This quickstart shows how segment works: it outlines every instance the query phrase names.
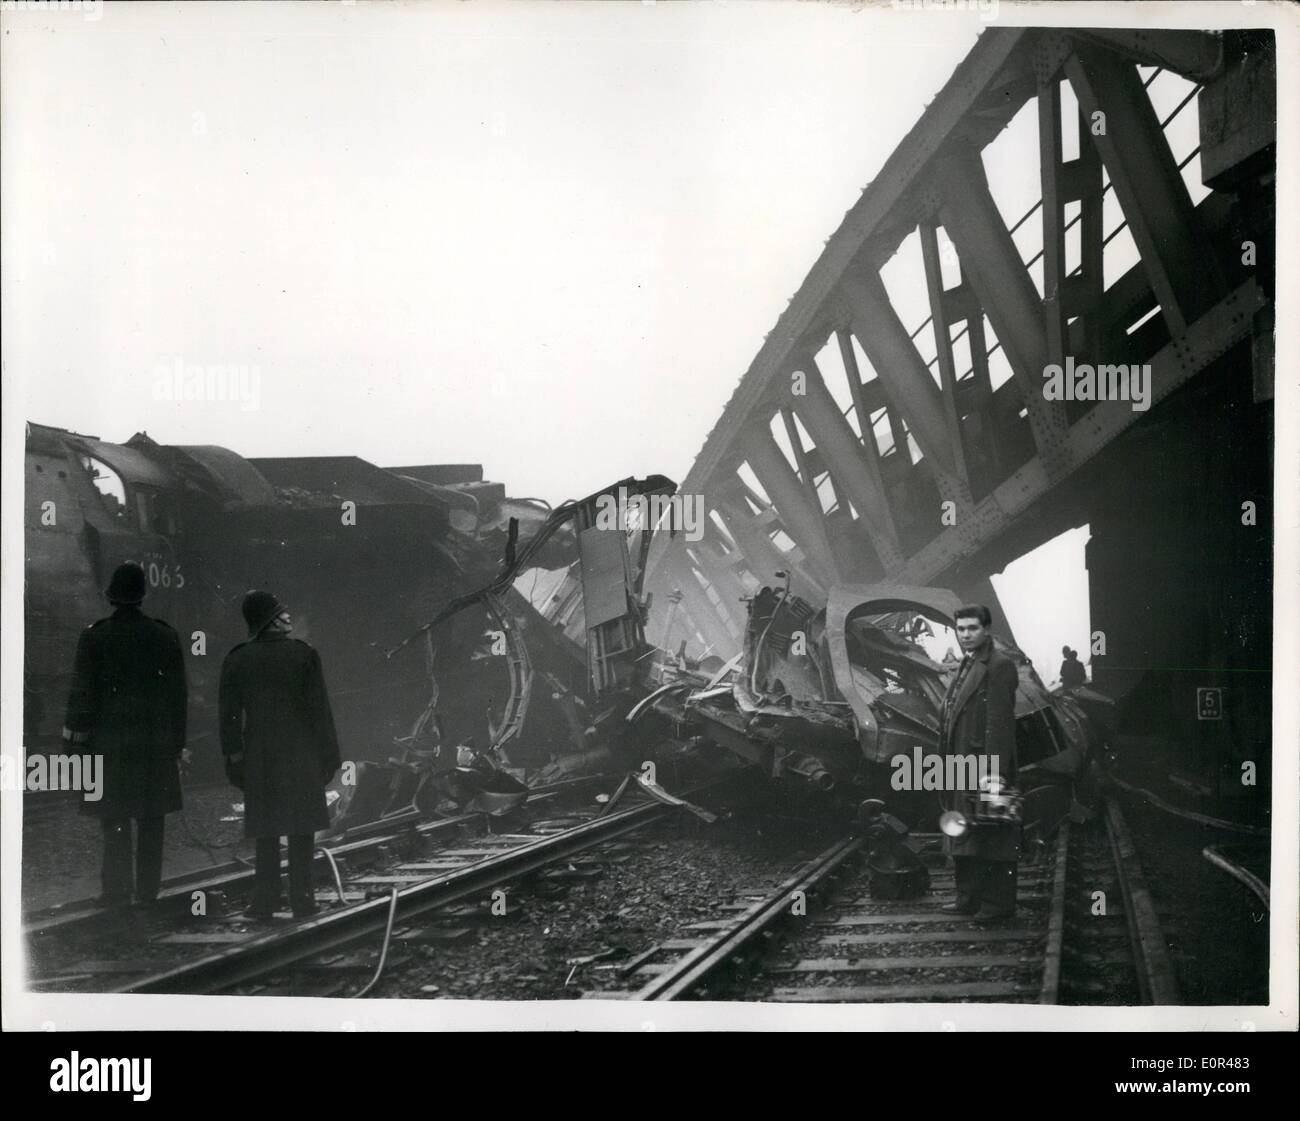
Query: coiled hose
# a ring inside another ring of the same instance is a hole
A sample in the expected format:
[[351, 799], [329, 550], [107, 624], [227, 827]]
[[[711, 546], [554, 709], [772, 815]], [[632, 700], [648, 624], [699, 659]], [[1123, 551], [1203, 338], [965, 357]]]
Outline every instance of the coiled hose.
[[1236, 879], [1250, 889], [1262, 902], [1266, 909], [1270, 909], [1270, 893], [1269, 886], [1243, 866], [1223, 855], [1221, 848], [1217, 846], [1208, 846], [1202, 850], [1202, 856], [1213, 865]]
[[1127, 792], [1142, 796], [1154, 806], [1165, 812], [1183, 819], [1223, 830], [1251, 836], [1263, 837], [1270, 836], [1270, 829], [1247, 825], [1179, 808], [1167, 802], [1156, 794], [1144, 788], [1132, 785], [1112, 774], [1108, 777], [1115, 785]]
[[383, 972], [391, 939], [397, 906], [398, 892], [397, 888], [392, 888], [390, 898], [390, 905], [380, 958], [374, 975], [368, 983], [359, 991], [355, 994], [354, 998], [360, 998], [365, 996], [372, 990], [379, 980]]

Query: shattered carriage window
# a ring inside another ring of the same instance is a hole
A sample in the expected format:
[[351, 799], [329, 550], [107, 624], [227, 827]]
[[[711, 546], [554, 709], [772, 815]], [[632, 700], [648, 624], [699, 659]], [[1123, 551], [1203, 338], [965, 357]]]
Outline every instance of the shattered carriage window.
[[100, 495], [104, 508], [116, 516], [124, 516], [126, 512], [126, 493], [124, 484], [119, 474], [102, 461], [84, 454], [79, 458], [82, 466], [90, 476], [94, 486]]

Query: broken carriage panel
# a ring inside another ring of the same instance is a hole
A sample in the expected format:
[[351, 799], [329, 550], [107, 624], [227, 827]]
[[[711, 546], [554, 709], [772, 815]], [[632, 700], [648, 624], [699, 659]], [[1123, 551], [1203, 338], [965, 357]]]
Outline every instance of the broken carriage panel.
[[[578, 532], [589, 681], [593, 697], [649, 686], [651, 670], [644, 631], [648, 604], [642, 599], [642, 588], [650, 546], [659, 526], [653, 519], [653, 498], [671, 498], [677, 486], [662, 476], [651, 476], [642, 483], [629, 479], [577, 503], [573, 515]], [[615, 525], [608, 524], [612, 512]]]
[[[608, 728], [621, 732], [621, 715], [646, 691], [652, 667], [645, 639], [641, 584], [651, 539], [657, 527], [646, 520], [623, 520], [624, 503], [644, 495], [672, 495], [676, 485], [660, 475], [643, 480], [624, 479], [579, 501], [564, 503], [540, 521], [534, 533], [520, 545], [517, 523], [511, 523], [499, 572], [481, 587], [445, 602], [430, 620], [388, 652], [390, 659], [419, 638], [434, 642], [470, 608], [487, 612], [495, 639], [490, 655], [493, 662], [503, 655], [508, 673], [508, 694], [499, 718], [490, 704], [487, 743], [481, 748], [461, 738], [461, 747], [480, 764], [554, 764], [559, 754], [539, 731], [537, 720], [524, 724], [538, 706], [529, 704], [536, 692], [543, 714], [542, 725], [549, 717], [570, 757], [609, 762], [600, 742]], [[426, 725], [436, 719], [439, 699], [448, 692], [436, 687], [422, 720]], [[585, 679], [579, 686], [573, 672], [575, 658], [585, 663]], [[581, 625], [585, 644], [575, 644], [574, 619]], [[455, 767], [469, 782], [469, 758]], [[549, 688], [535, 689], [535, 676], [540, 672]], [[607, 518], [613, 502], [619, 511], [612, 524]], [[547, 577], [539, 599], [534, 599], [541, 576]], [[521, 573], [530, 578], [521, 588]], [[489, 654], [470, 655], [480, 661]]]
[[791, 774], [819, 789], [828, 790], [857, 765], [851, 712], [843, 700], [827, 699], [820, 619], [817, 609], [785, 589], [763, 588], [750, 602], [742, 653], [710, 679], [682, 662], [666, 667], [670, 683], [648, 699], [648, 706], [674, 723], [680, 734], [698, 733], [774, 779]]
[[827, 680], [819, 654], [822, 627], [816, 608], [799, 597], [791, 595], [787, 588], [776, 591], [764, 586], [752, 599], [745, 633], [742, 660], [746, 672], [737, 683], [739, 703], [749, 712], [771, 705], [789, 707], [801, 701], [822, 702], [828, 698]]

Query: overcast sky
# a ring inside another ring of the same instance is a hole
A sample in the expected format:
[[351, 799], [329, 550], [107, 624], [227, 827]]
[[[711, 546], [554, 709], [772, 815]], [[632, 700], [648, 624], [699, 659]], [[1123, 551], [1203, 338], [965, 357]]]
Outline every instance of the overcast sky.
[[[479, 462], [511, 491], [561, 501], [628, 474], [684, 476], [731, 391], [839, 221], [976, 39], [978, 17], [797, 4], [601, 5], [390, 4], [107, 6], [99, 20], [21, 10], [4, 13], [5, 366], [24, 385], [26, 418], [122, 441], [141, 428], [162, 443], [219, 443], [246, 455], [355, 454], [379, 463]], [[238, 403], [166, 400], [156, 372], [177, 365], [257, 367], [261, 396]]]
[[[562, 501], [627, 475], [662, 473], [680, 481], [765, 336], [852, 204], [976, 40], [978, 15], [805, 4], [107, 4], [99, 18], [21, 10], [3, 12], [3, 222], [6, 406], [19, 399], [27, 419], [122, 441], [141, 429], [163, 444], [222, 444], [246, 456], [355, 454], [382, 465], [476, 462], [512, 493]], [[1069, 616], [1020, 639], [1055, 658], [1060, 630], [1082, 642], [1088, 621], [1080, 539], [1068, 547], [1079, 587], [1054, 605]], [[233, 367], [239, 401], [178, 400], [168, 371]], [[1020, 210], [1038, 194], [1015, 161], [986, 161], [1004, 207]], [[908, 325], [924, 317], [916, 246], [886, 266], [886, 279], [909, 273], [919, 301]], [[1018, 584], [1002, 593], [1013, 622], [1042, 616]]]

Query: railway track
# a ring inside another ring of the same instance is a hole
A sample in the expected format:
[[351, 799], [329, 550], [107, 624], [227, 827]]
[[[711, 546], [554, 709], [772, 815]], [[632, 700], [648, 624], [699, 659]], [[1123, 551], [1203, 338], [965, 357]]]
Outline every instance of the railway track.
[[[483, 902], [491, 889], [508, 885], [550, 865], [641, 828], [676, 811], [676, 807], [652, 801], [599, 818], [591, 808], [531, 823], [530, 832], [486, 833], [466, 839], [460, 833], [470, 816], [420, 823], [399, 832], [388, 830], [333, 848], [328, 858], [333, 886], [318, 888], [317, 899], [333, 908], [309, 919], [271, 925], [251, 920], [227, 904], [230, 885], [249, 885], [252, 872], [243, 866], [216, 870], [205, 878], [184, 877], [168, 886], [163, 906], [145, 914], [114, 915], [95, 909], [38, 917], [28, 926], [35, 967], [28, 987], [42, 991], [74, 991], [211, 993], [226, 991], [325, 955], [341, 958], [350, 946], [374, 934], [383, 934], [385, 951], [395, 927], [468, 901]], [[194, 916], [186, 909], [196, 891], [208, 893], [204, 915]], [[125, 921], [129, 938], [114, 937]], [[405, 849], [405, 857], [392, 859], [396, 848]], [[449, 842], [428, 852], [429, 842]]]
[[733, 917], [696, 926], [696, 935], [663, 943], [634, 963], [628, 979], [637, 987], [622, 996], [640, 1000], [745, 999], [808, 1003], [842, 1002], [1143, 1003], [1178, 1003], [1178, 987], [1141, 868], [1118, 806], [1110, 802], [1090, 825], [1063, 824], [1051, 846], [1020, 865], [1016, 917], [983, 926], [939, 911], [953, 895], [952, 872], [944, 866], [938, 835], [915, 835], [931, 873], [931, 892], [917, 900], [895, 901], [872, 898], [860, 838], [839, 839], [775, 889]]
[[[712, 998], [802, 1002], [977, 1002], [1067, 1004], [1177, 1004], [1175, 974], [1131, 838], [1117, 804], [1108, 803], [1090, 825], [1064, 824], [1051, 845], [1021, 863], [1016, 918], [984, 926], [939, 911], [954, 890], [937, 835], [913, 835], [930, 869], [931, 891], [918, 900], [896, 901], [872, 898], [862, 838], [844, 837], [786, 873], [777, 886], [733, 892], [717, 914], [651, 946], [619, 966], [621, 990], [588, 991], [586, 997], [661, 1000]], [[512, 885], [521, 885], [541, 870], [618, 839], [676, 812], [676, 807], [650, 801], [600, 818], [589, 809], [513, 827], [518, 832], [464, 836], [465, 818], [419, 823], [405, 831], [380, 830], [332, 849], [332, 884], [317, 895], [334, 908], [312, 918], [268, 928], [224, 907], [196, 919], [181, 911], [147, 937], [135, 936], [98, 960], [65, 951], [60, 967], [37, 973], [28, 986], [42, 990], [177, 993], [257, 992], [302, 995], [364, 995], [382, 973], [391, 948], [441, 938], [440, 923], [462, 921]], [[197, 890], [210, 890], [249, 876], [244, 867], [211, 873], [204, 889], [191, 877], [168, 888], [175, 911]], [[36, 940], [85, 932], [89, 919], [54, 915], [31, 925]], [[371, 984], [359, 990], [356, 976], [374, 971]]]
[[[415, 841], [431, 841], [480, 825], [489, 826], [491, 819], [484, 814], [470, 813], [431, 820], [413, 809], [350, 829], [344, 833], [323, 839], [313, 856], [317, 870], [330, 867], [330, 855], [336, 859], [364, 859], [370, 852], [380, 853], [385, 847]], [[236, 859], [165, 878], [154, 909], [158, 915], [181, 914], [189, 909], [195, 890], [232, 897], [251, 890], [253, 879], [252, 861]], [[23, 935], [28, 941], [60, 932], [116, 921], [118, 914], [103, 907], [97, 898], [85, 898], [33, 910], [24, 915]], [[534, 788], [524, 804], [531, 807], [567, 794], [609, 784], [606, 776], [590, 776]], [[319, 901], [329, 901], [328, 892], [317, 892]], [[282, 860], [281, 871], [287, 871], [287, 861]]]

